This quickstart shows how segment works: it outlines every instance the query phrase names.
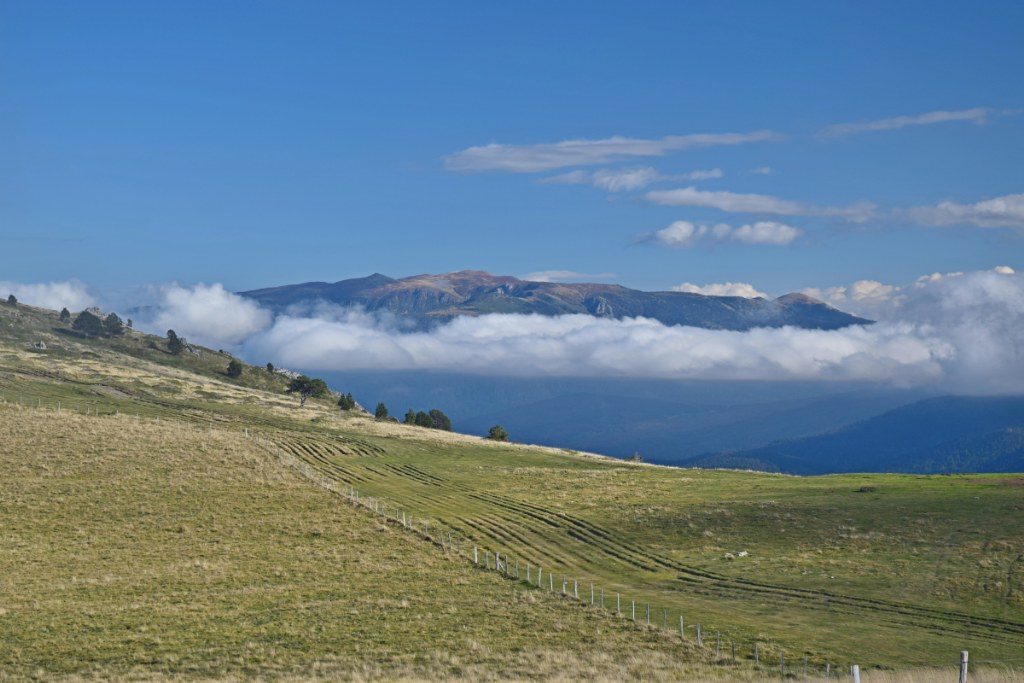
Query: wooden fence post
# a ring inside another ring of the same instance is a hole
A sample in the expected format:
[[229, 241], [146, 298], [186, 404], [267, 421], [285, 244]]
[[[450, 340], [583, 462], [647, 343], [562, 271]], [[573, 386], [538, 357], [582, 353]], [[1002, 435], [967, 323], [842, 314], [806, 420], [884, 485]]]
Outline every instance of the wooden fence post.
[[680, 633], [681, 637], [685, 638], [685, 626], [684, 617], [680, 614], [679, 621], [679, 625]]
[[647, 603], [646, 608], [646, 622], [648, 626], [651, 624], [651, 608], [650, 603]]
[[755, 643], [754, 646], [754, 657], [755, 665], [759, 665], [759, 647], [757, 643]]
[[621, 597], [619, 593], [616, 593], [616, 614], [621, 614]]
[[860, 672], [859, 665], [855, 664], [851, 666], [851, 674], [853, 683], [860, 683], [861, 679], [860, 676]]
[[969, 654], [966, 650], [960, 652], [959, 683], [967, 683], [968, 679], [968, 660]]
[[698, 622], [696, 625], [696, 643], [698, 647], [702, 647], [702, 635], [701, 626]]

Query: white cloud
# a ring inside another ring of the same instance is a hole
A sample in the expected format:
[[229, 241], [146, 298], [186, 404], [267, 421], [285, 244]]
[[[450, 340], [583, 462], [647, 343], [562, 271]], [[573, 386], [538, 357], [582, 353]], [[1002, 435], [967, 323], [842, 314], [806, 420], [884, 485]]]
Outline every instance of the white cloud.
[[785, 245], [790, 243], [802, 233], [799, 229], [780, 223], [772, 221], [761, 221], [751, 224], [747, 224], [737, 227], [730, 236], [732, 240], [750, 244], [764, 244]]
[[375, 324], [371, 317], [355, 314], [343, 321], [285, 317], [246, 344], [246, 352], [256, 358], [273, 357], [286, 366], [330, 370], [379, 369], [399, 370], [428, 369], [488, 374], [564, 376], [619, 376], [688, 379], [786, 379], [889, 380], [924, 381], [942, 376], [942, 362], [955, 352], [941, 340], [904, 325], [848, 328], [831, 332], [793, 328], [761, 329], [737, 332], [665, 325], [646, 318], [615, 320], [586, 316], [492, 315], [458, 319], [429, 332], [398, 333]]
[[670, 152], [717, 146], [729, 146], [778, 139], [780, 135], [771, 131], [756, 131], [748, 133], [697, 134], [670, 136], [657, 139], [643, 139], [618, 136], [595, 140], [567, 140], [562, 142], [527, 145], [490, 144], [470, 147], [445, 157], [444, 164], [449, 171], [499, 171], [523, 173], [536, 172], [568, 167], [604, 164], [632, 158], [659, 157]]
[[253, 301], [227, 291], [220, 283], [208, 286], [201, 283], [189, 288], [174, 284], [167, 285], [161, 288], [155, 314], [141, 324], [143, 328], [162, 334], [169, 329], [174, 329], [178, 334], [198, 343], [215, 347], [235, 345], [266, 328], [272, 323], [272, 315]]
[[528, 273], [521, 276], [521, 279], [534, 282], [569, 282], [592, 281], [601, 281], [610, 279], [615, 277], [615, 274], [610, 272], [591, 274], [568, 270], [547, 270]]
[[762, 166], [752, 169], [750, 172], [754, 174], [761, 175], [770, 175], [774, 173], [774, 169], [769, 166]]
[[775, 245], [788, 245], [803, 233], [799, 229], [782, 223], [771, 221], [761, 221], [736, 227], [721, 222], [712, 226], [695, 224], [688, 221], [679, 220], [662, 229], [640, 237], [639, 241], [648, 241], [671, 247], [690, 247], [703, 240], [721, 241], [733, 241], [748, 244]]
[[943, 110], [928, 112], [923, 114], [898, 116], [863, 122], [834, 124], [827, 127], [820, 132], [821, 137], [841, 137], [857, 133], [894, 130], [910, 126], [927, 125], [950, 122], [971, 122], [977, 124], [982, 124], [987, 122], [991, 116], [1010, 112], [999, 112], [982, 106], [968, 109], [947, 111]]
[[908, 209], [904, 213], [912, 219], [923, 224], [933, 226], [972, 225], [977, 227], [1008, 228], [1024, 229], [1024, 193], [1001, 196], [971, 204], [962, 204], [946, 200], [934, 206], [924, 206]]
[[659, 377], [681, 379], [836, 380], [867, 380], [900, 383], [933, 383], [949, 390], [979, 393], [1024, 391], [1024, 276], [986, 270], [901, 288], [866, 280], [845, 289], [846, 302], [875, 300], [888, 306], [877, 324], [829, 331], [788, 328], [764, 328], [738, 332], [665, 325], [646, 318], [616, 320], [586, 316], [487, 315], [476, 318], [460, 318], [430, 331], [402, 332], [389, 323], [356, 310], [329, 318], [281, 316], [272, 327], [249, 338], [243, 348], [251, 358], [273, 358], [286, 366], [325, 370], [378, 369], [424, 369], [507, 375]]
[[1017, 272], [1012, 268], [1008, 266], [1002, 265], [1000, 266], [996, 266], [993, 270], [993, 272], [1003, 275], [1013, 275]]
[[541, 179], [539, 182], [546, 184], [579, 184], [592, 185], [610, 192], [633, 191], [659, 181], [676, 180], [703, 180], [720, 178], [725, 175], [719, 168], [692, 171], [688, 173], [665, 175], [650, 166], [624, 169], [602, 169], [591, 172], [577, 170]]
[[19, 302], [37, 307], [58, 310], [66, 307], [72, 311], [79, 311], [95, 305], [96, 301], [90, 294], [84, 284], [76, 280], [69, 280], [44, 283], [27, 284], [5, 281], [0, 281], [0, 298], [6, 300], [9, 294], [13, 294]]
[[668, 190], [655, 190], [646, 193], [645, 198], [654, 203], [671, 206], [689, 206], [713, 208], [726, 212], [772, 214], [795, 216], [834, 216], [857, 222], [867, 221], [874, 213], [875, 206], [868, 204], [858, 204], [845, 207], [818, 206], [779, 198], [768, 195], [748, 193], [736, 193], [728, 191], [708, 191], [690, 187]]
[[681, 180], [689, 180], [696, 181], [712, 179], [718, 179], [724, 177], [724, 174], [722, 170], [718, 168], [713, 168], [715, 169], [698, 170], [686, 173], [669, 176], [670, 179]]
[[769, 295], [756, 289], [753, 285], [747, 283], [735, 282], [715, 283], [703, 285], [698, 285], [688, 282], [671, 288], [674, 291], [692, 293], [713, 296], [723, 296], [753, 298], [769, 298]]

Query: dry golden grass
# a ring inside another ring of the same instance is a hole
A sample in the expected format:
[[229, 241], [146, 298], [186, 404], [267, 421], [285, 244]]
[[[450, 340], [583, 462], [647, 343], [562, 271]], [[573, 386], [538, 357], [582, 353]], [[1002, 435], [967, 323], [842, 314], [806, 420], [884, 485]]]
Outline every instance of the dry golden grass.
[[95, 417], [0, 405], [0, 523], [4, 540], [0, 552], [0, 678], [235, 678], [464, 679], [720, 680], [750, 677], [751, 672], [713, 666], [685, 643], [482, 572], [340, 501], [232, 432], [121, 417]]

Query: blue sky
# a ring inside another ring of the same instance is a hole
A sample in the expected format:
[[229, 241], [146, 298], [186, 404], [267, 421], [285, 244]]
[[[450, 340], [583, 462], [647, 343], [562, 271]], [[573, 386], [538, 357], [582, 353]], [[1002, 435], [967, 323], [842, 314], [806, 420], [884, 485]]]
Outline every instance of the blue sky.
[[[235, 290], [307, 280], [336, 280], [377, 271], [395, 276], [469, 268], [512, 274], [563, 270], [608, 277], [643, 289], [664, 289], [683, 283], [748, 282], [771, 294], [869, 279], [905, 283], [925, 273], [1024, 266], [1024, 212], [1012, 197], [1024, 191], [1024, 6], [1020, 3], [364, 3], [64, 3], [0, 1], [0, 280], [31, 282], [76, 278], [102, 289], [156, 282], [220, 282]], [[636, 168], [650, 183], [614, 192], [593, 184]], [[572, 140], [599, 141], [618, 137], [628, 141], [563, 147], [536, 147]], [[667, 191], [689, 188], [684, 204], [663, 205]], [[699, 145], [721, 134], [739, 134], [736, 144]], [[829, 126], [878, 122], [849, 130]]]

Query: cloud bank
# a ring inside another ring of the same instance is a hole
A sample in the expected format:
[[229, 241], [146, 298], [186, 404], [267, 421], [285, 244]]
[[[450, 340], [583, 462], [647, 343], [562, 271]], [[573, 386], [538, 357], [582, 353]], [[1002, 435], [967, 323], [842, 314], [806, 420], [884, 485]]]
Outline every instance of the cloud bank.
[[[901, 287], [868, 280], [815, 292], [856, 312], [871, 312], [879, 323], [830, 331], [790, 328], [763, 328], [740, 332], [665, 325], [645, 317], [616, 320], [588, 316], [490, 315], [460, 318], [428, 331], [405, 331], [395, 319], [356, 310], [324, 306], [271, 319], [268, 312], [217, 285], [165, 288], [157, 324], [217, 347], [229, 348], [256, 362], [315, 371], [374, 370], [425, 370], [516, 376], [607, 376], [669, 379], [875, 381], [906, 385], [927, 384], [962, 393], [1024, 392], [1024, 278], [1007, 265], [990, 271], [931, 275]], [[746, 282], [715, 285], [680, 285], [679, 291], [744, 295], [762, 294]]]
[[198, 343], [215, 347], [237, 345], [271, 325], [272, 315], [256, 303], [227, 291], [221, 284], [206, 285], [200, 284], [188, 288], [175, 284], [170, 284], [160, 289], [156, 316], [144, 322], [144, 328], [162, 334], [173, 328], [178, 334]]
[[4, 301], [12, 293], [19, 302], [38, 307], [59, 310], [66, 307], [71, 311], [77, 312], [94, 305], [96, 301], [84, 284], [76, 280], [43, 283], [26, 284], [7, 281], [0, 281], [0, 296]]
[[663, 156], [671, 152], [719, 146], [733, 146], [747, 143], [773, 140], [782, 137], [777, 133], [770, 131], [756, 131], [748, 133], [697, 134], [668, 136], [657, 139], [646, 139], [617, 136], [595, 140], [581, 139], [530, 145], [490, 144], [470, 147], [443, 158], [445, 168], [454, 171], [500, 171], [518, 173], [530, 173], [570, 167], [604, 164], [635, 158]]

